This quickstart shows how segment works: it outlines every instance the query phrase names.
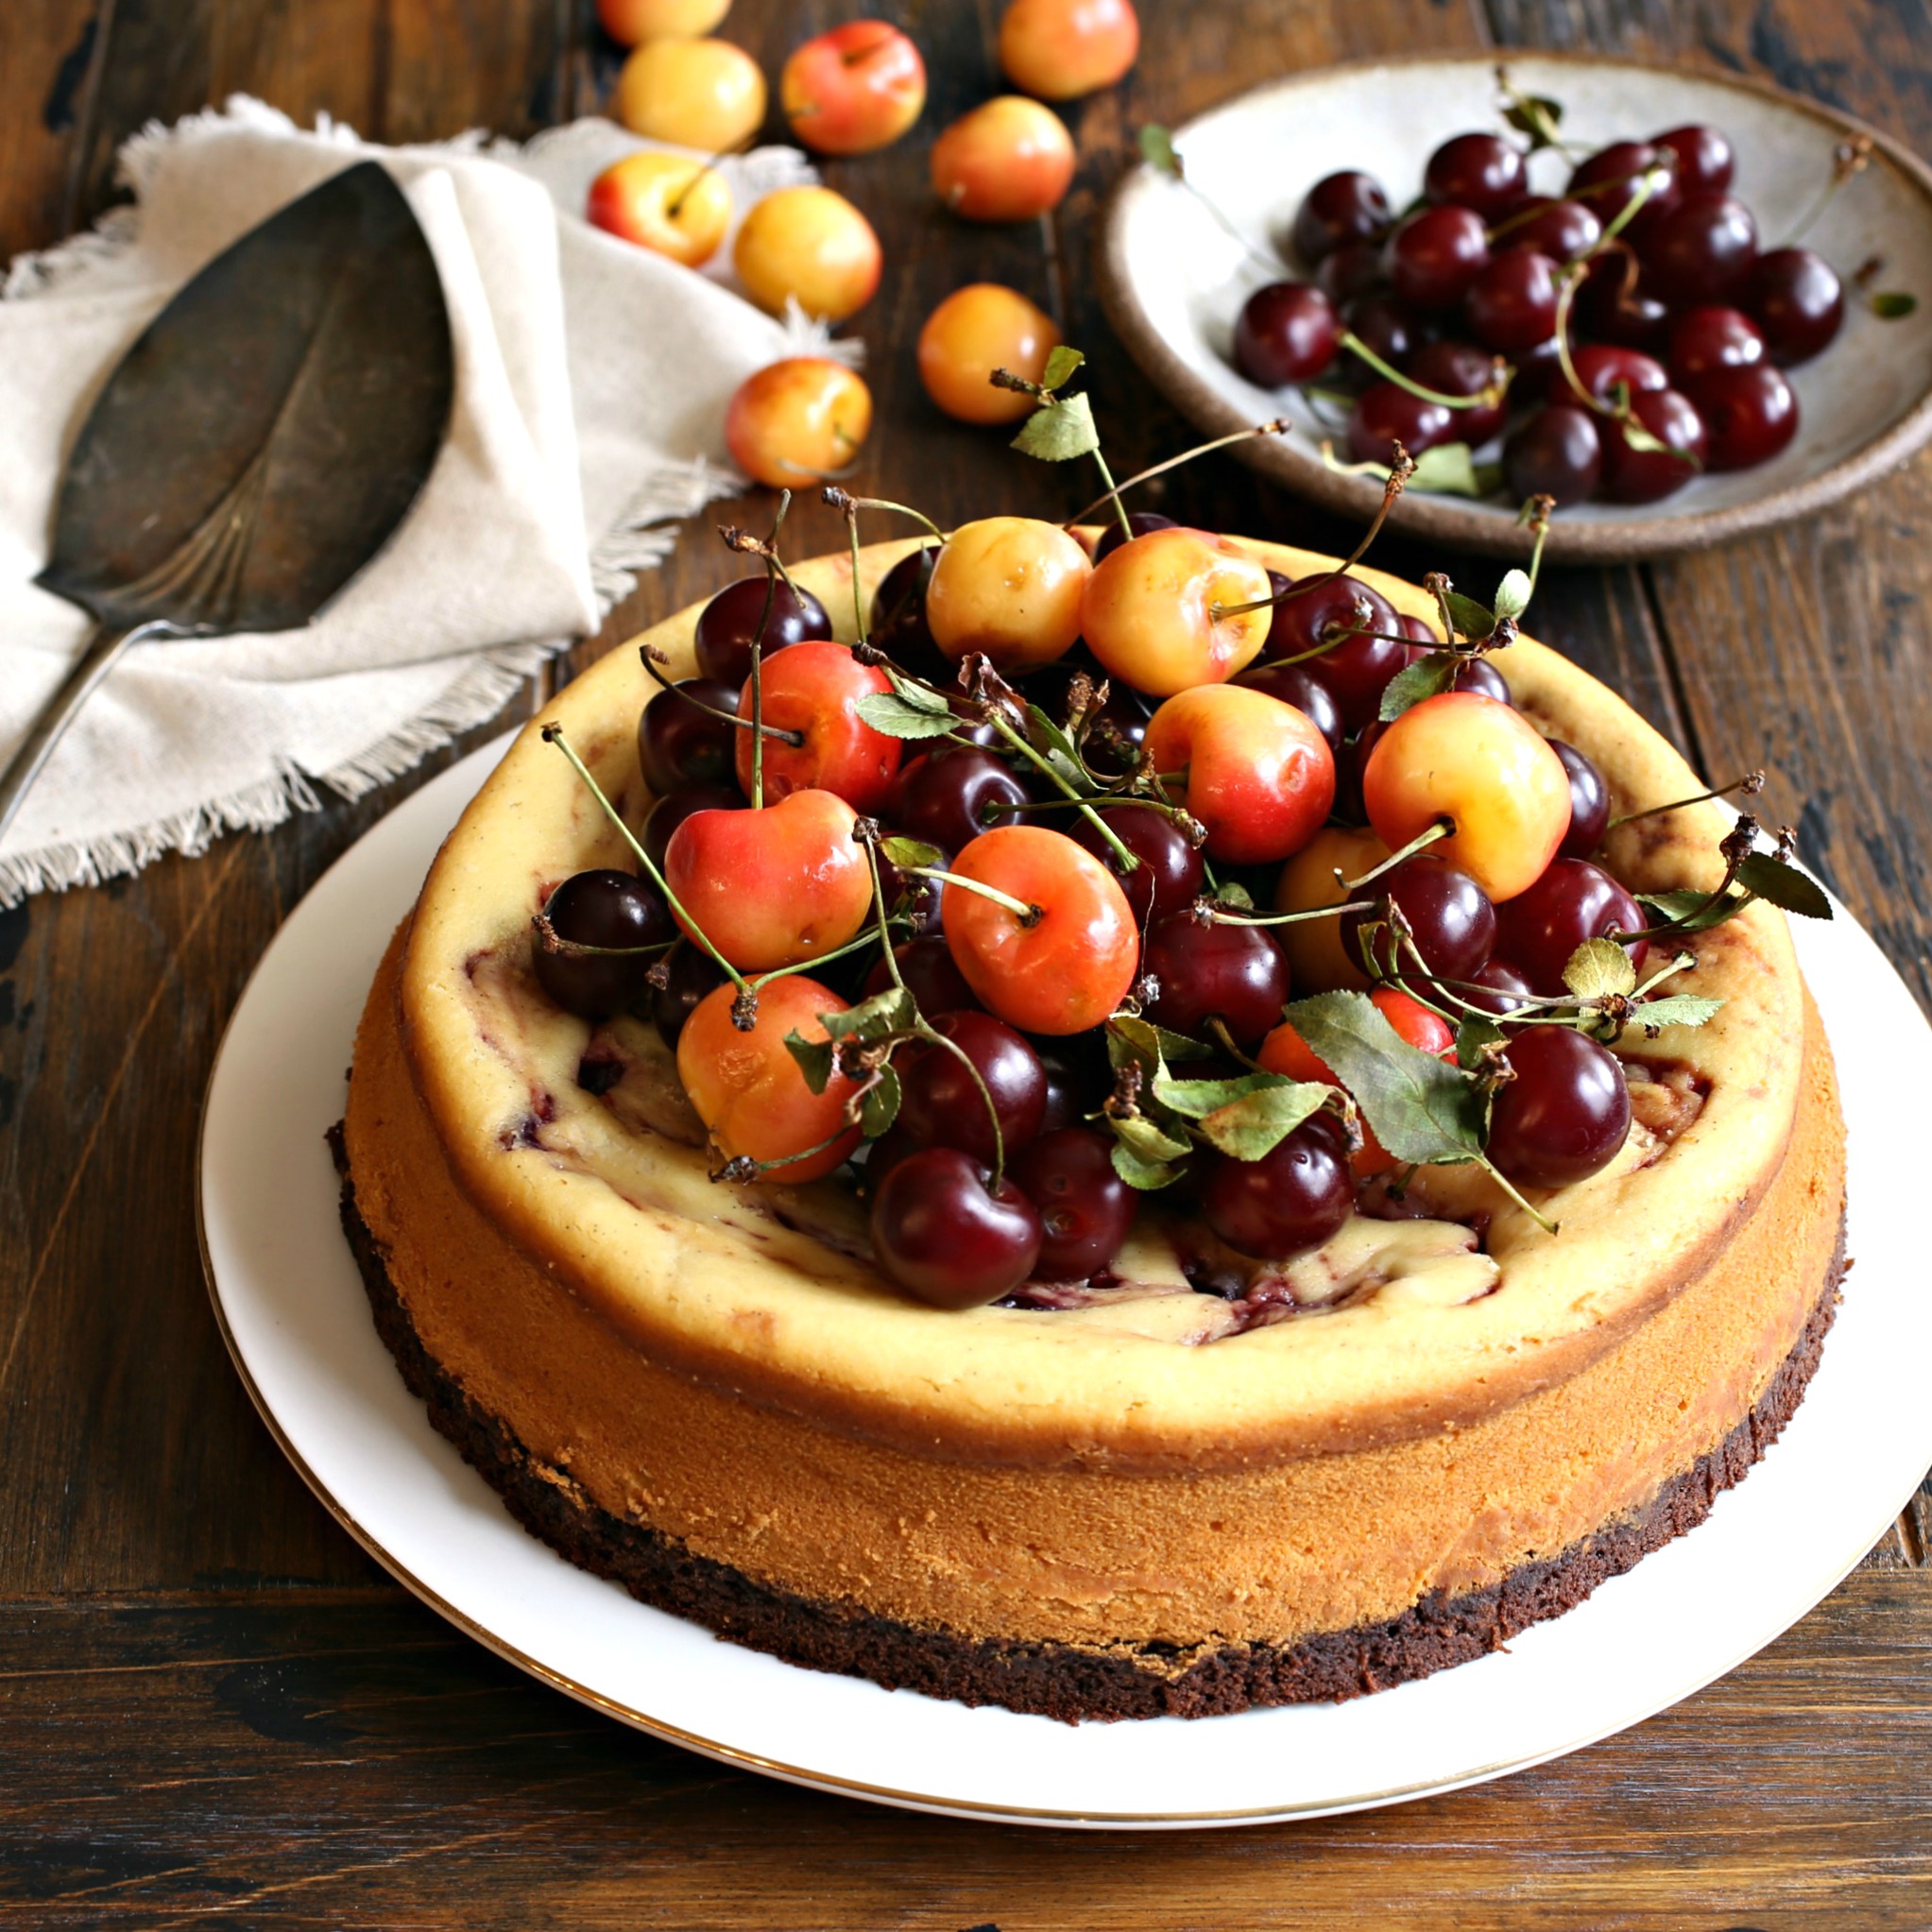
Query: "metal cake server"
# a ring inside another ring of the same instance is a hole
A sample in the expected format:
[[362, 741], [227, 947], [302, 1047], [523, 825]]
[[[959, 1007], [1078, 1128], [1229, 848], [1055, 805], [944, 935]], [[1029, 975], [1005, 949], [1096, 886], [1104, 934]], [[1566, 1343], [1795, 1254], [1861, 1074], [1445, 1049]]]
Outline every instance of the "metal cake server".
[[368, 160], [338, 173], [248, 231], [180, 288], [109, 376], [73, 447], [58, 498], [51, 558], [35, 582], [88, 610], [95, 628], [75, 665], [0, 778], [0, 832], [4, 830], [67, 725], [125, 650], [143, 640], [285, 630], [304, 625], [383, 547], [427, 481], [445, 435], [453, 389], [453, 356], [444, 296], [429, 246], [401, 190], [381, 164]]

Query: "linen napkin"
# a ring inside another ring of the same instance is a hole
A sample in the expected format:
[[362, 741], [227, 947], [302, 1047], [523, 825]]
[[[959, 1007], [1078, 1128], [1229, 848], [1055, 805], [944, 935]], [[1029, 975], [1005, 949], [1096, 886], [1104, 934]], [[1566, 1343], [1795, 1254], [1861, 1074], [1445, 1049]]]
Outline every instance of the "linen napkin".
[[[127, 347], [188, 276], [274, 210], [355, 161], [376, 155], [402, 186], [437, 262], [451, 318], [457, 377], [450, 432], [422, 496], [383, 553], [304, 630], [136, 645], [81, 710], [0, 846], [0, 902], [133, 871], [170, 848], [197, 853], [227, 829], [264, 829], [319, 802], [318, 786], [350, 798], [401, 772], [504, 705], [546, 656], [587, 631], [675, 540], [665, 524], [742, 486], [722, 443], [724, 407], [743, 377], [781, 355], [827, 344], [801, 317], [774, 321], [730, 289], [727, 266], [697, 275], [581, 220], [588, 185], [605, 164], [644, 144], [606, 121], [578, 122], [521, 147], [473, 137], [436, 146], [377, 148], [326, 119], [308, 131], [261, 102], [236, 96], [223, 109], [141, 132], [123, 148], [120, 174], [137, 197], [87, 234], [13, 264], [0, 303], [0, 762], [9, 756], [89, 632], [86, 615], [29, 581], [45, 560], [61, 460], [100, 385]], [[721, 163], [739, 213], [772, 188], [814, 178], [795, 150], [769, 147]]]

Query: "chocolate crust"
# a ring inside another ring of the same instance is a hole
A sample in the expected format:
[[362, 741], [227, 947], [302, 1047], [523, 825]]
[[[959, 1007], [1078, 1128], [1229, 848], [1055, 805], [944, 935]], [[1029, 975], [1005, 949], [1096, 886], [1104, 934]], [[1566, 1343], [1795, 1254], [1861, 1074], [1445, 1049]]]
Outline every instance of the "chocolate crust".
[[[1435, 1592], [1394, 1618], [1277, 1646], [1243, 1643], [1186, 1649], [1167, 1644], [1096, 1646], [1006, 1643], [918, 1627], [778, 1592], [651, 1528], [619, 1520], [595, 1504], [566, 1473], [539, 1460], [428, 1355], [392, 1283], [382, 1249], [356, 1208], [353, 1183], [345, 1172], [340, 1213], [381, 1336], [433, 1424], [498, 1493], [520, 1524], [574, 1564], [622, 1584], [641, 1600], [795, 1664], [974, 1705], [991, 1704], [1067, 1721], [1226, 1715], [1258, 1705], [1344, 1701], [1425, 1676], [1493, 1650], [1530, 1625], [1564, 1613], [1648, 1553], [1703, 1522], [1718, 1496], [1740, 1480], [1775, 1439], [1801, 1401], [1836, 1313], [1845, 1264], [1842, 1223], [1827, 1279], [1800, 1337], [1752, 1410], [1714, 1450], [1667, 1482], [1644, 1511], [1551, 1556], [1522, 1564], [1496, 1585], [1451, 1599]], [[339, 1168], [345, 1165], [339, 1127], [330, 1134]]]

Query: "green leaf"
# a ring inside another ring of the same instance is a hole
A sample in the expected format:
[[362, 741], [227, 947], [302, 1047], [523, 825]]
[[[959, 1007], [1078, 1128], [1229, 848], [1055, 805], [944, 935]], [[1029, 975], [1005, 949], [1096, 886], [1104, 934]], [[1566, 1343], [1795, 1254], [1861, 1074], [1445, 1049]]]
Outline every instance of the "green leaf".
[[1382, 722], [1392, 722], [1421, 702], [1450, 689], [1462, 657], [1445, 650], [1429, 654], [1395, 675], [1384, 688], [1377, 715]]
[[1530, 603], [1533, 588], [1529, 574], [1521, 569], [1513, 569], [1506, 573], [1498, 587], [1495, 602], [1495, 609], [1498, 618], [1513, 620], [1520, 617]]
[[1462, 1017], [1457, 1029], [1456, 1039], [1457, 1065], [1468, 1071], [1479, 1070], [1488, 1064], [1494, 1049], [1503, 1044], [1506, 1036], [1497, 1022], [1486, 1015], [1472, 1012]]
[[1495, 615], [1479, 602], [1451, 590], [1445, 594], [1449, 616], [1459, 634], [1473, 642], [1485, 641], [1494, 632], [1497, 624]]
[[1503, 111], [1503, 117], [1512, 128], [1530, 138], [1532, 153], [1556, 145], [1564, 110], [1561, 103], [1547, 97], [1530, 96], [1512, 101]]
[[1111, 1150], [1111, 1160], [1115, 1171], [1126, 1184], [1139, 1191], [1154, 1191], [1171, 1185], [1181, 1177], [1183, 1171], [1180, 1167], [1167, 1163], [1143, 1161], [1123, 1142], [1117, 1138]]
[[1423, 492], [1456, 494], [1478, 498], [1486, 493], [1478, 472], [1469, 444], [1462, 442], [1452, 442], [1434, 446], [1415, 458], [1415, 468], [1408, 486]]
[[953, 717], [950, 704], [946, 695], [905, 675], [888, 662], [883, 667], [895, 692], [912, 708], [936, 716]]
[[1334, 1090], [1324, 1084], [1282, 1081], [1243, 1095], [1198, 1119], [1198, 1130], [1217, 1149], [1239, 1160], [1260, 1159], [1322, 1108]]
[[890, 1129], [898, 1116], [901, 1099], [900, 1084], [895, 1069], [889, 1065], [880, 1069], [880, 1081], [865, 1095], [862, 1104], [860, 1122], [863, 1135], [868, 1139], [877, 1139]]
[[1792, 915], [1828, 920], [1833, 916], [1829, 899], [1820, 886], [1804, 871], [1763, 851], [1748, 854], [1738, 868], [1737, 879], [1748, 890]]
[[1039, 707], [1028, 704], [1027, 710], [1028, 734], [1035, 747], [1067, 775], [1080, 781], [1081, 769], [1078, 746], [1069, 732]]
[[824, 1094], [834, 1068], [834, 1048], [831, 1040], [809, 1040], [795, 1029], [786, 1035], [784, 1045], [798, 1066], [811, 1092], [815, 1095]]
[[1139, 1064], [1152, 1080], [1162, 1071], [1167, 1061], [1182, 1062], [1209, 1056], [1211, 1048], [1129, 1014], [1116, 1014], [1106, 1022], [1110, 1064], [1116, 1070], [1128, 1064]]
[[1083, 352], [1061, 343], [1050, 352], [1041, 378], [1042, 386], [1051, 391], [1057, 391], [1086, 362]]
[[1179, 178], [1182, 173], [1182, 166], [1168, 128], [1157, 124], [1145, 124], [1138, 130], [1137, 143], [1142, 158], [1147, 164], [1164, 173]]
[[913, 1026], [917, 1018], [917, 1008], [911, 994], [896, 984], [846, 1009], [818, 1016], [831, 1041], [854, 1035], [864, 1040], [877, 1040]]
[[1284, 1075], [1259, 1070], [1243, 1075], [1213, 1080], [1176, 1080], [1163, 1071], [1155, 1075], [1150, 1089], [1155, 1101], [1187, 1119], [1198, 1120], [1238, 1101], [1276, 1086], [1293, 1084]]
[[1184, 1156], [1189, 1151], [1189, 1143], [1168, 1134], [1154, 1121], [1143, 1115], [1109, 1118], [1115, 1137], [1139, 1158], [1150, 1163], [1162, 1163]]
[[1725, 896], [1712, 904], [1710, 893], [1692, 890], [1635, 895], [1641, 903], [1658, 911], [1663, 922], [1678, 927], [1686, 935], [1707, 931], [1725, 923], [1750, 902], [1750, 894], [1735, 886]]
[[920, 708], [895, 692], [871, 692], [857, 698], [854, 708], [863, 722], [883, 734], [900, 740], [915, 740], [941, 736], [955, 728], [960, 722], [949, 709], [942, 713]]
[[1339, 1076], [1383, 1146], [1399, 1160], [1420, 1164], [1463, 1162], [1480, 1154], [1486, 1127], [1487, 1099], [1468, 1073], [1405, 1042], [1365, 994], [1322, 993], [1291, 1004], [1286, 1015], [1311, 1051]]
[[1213, 895], [1215, 903], [1238, 911], [1253, 911], [1255, 903], [1252, 895], [1247, 888], [1238, 881], [1230, 880], [1221, 882]]
[[1723, 1005], [1722, 1000], [1680, 993], [1642, 1002], [1633, 1011], [1632, 1023], [1642, 1027], [1646, 1033], [1652, 1035], [1663, 1027], [1673, 1025], [1696, 1027], [1705, 1024]]
[[1880, 319], [1892, 320], [1904, 318], [1915, 313], [1919, 304], [1916, 296], [1901, 291], [1888, 291], [1873, 294], [1870, 299], [1869, 305], [1872, 313]]
[[1580, 1000], [1591, 1000], [1612, 996], [1628, 996], [1636, 986], [1635, 970], [1624, 947], [1608, 938], [1599, 937], [1584, 941], [1574, 949], [1564, 970], [1564, 986]]
[[879, 847], [881, 856], [897, 867], [943, 867], [948, 855], [938, 847], [902, 835], [896, 835], [881, 840]]
[[1065, 461], [1093, 453], [1101, 447], [1088, 396], [1085, 392], [1040, 405], [1025, 422], [1010, 446], [1044, 461]]

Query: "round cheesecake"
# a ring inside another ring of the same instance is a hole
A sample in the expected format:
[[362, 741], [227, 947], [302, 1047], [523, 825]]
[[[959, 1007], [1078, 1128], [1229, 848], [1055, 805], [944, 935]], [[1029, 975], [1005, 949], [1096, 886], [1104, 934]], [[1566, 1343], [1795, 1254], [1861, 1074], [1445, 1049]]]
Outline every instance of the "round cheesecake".
[[[574, 1019], [542, 996], [530, 966], [532, 915], [565, 877], [630, 854], [539, 727], [556, 722], [633, 827], [649, 805], [636, 753], [636, 719], [654, 688], [629, 647], [606, 658], [527, 727], [452, 833], [373, 984], [358, 1034], [343, 1133], [344, 1216], [384, 1337], [432, 1415], [535, 1534], [649, 1601], [798, 1663], [1066, 1719], [1201, 1714], [1368, 1692], [1481, 1653], [1693, 1525], [1759, 1455], [1800, 1399], [1833, 1313], [1841, 1272], [1844, 1145], [1830, 1053], [1780, 913], [1761, 902], [1695, 941], [1699, 965], [1670, 987], [1723, 1000], [1709, 1024], [1621, 1042], [1636, 1121], [1621, 1154], [1591, 1179], [1534, 1198], [1554, 1237], [1476, 1168], [1421, 1170], [1398, 1216], [1355, 1215], [1323, 1249], [1270, 1270], [1266, 1295], [1205, 1293], [1185, 1207], [1148, 1208], [1104, 1283], [961, 1312], [910, 1301], [872, 1266], [863, 1206], [839, 1179], [800, 1188], [720, 1182], [669, 1052], [647, 1022]], [[1492, 657], [1525, 717], [1595, 761], [1621, 814], [1701, 790], [1681, 758], [1614, 693], [1527, 639]], [[1725, 816], [1702, 804], [1614, 831], [1603, 863], [1634, 891], [1715, 886]], [[851, 638], [852, 562], [835, 557], [793, 567]], [[691, 675], [695, 606], [645, 635], [671, 677]], [[1431, 598], [1378, 573], [1356, 572], [1401, 611], [1432, 616]], [[1291, 577], [1333, 561], [1258, 541], [1246, 547]], [[909, 545], [861, 552], [862, 597]]]

